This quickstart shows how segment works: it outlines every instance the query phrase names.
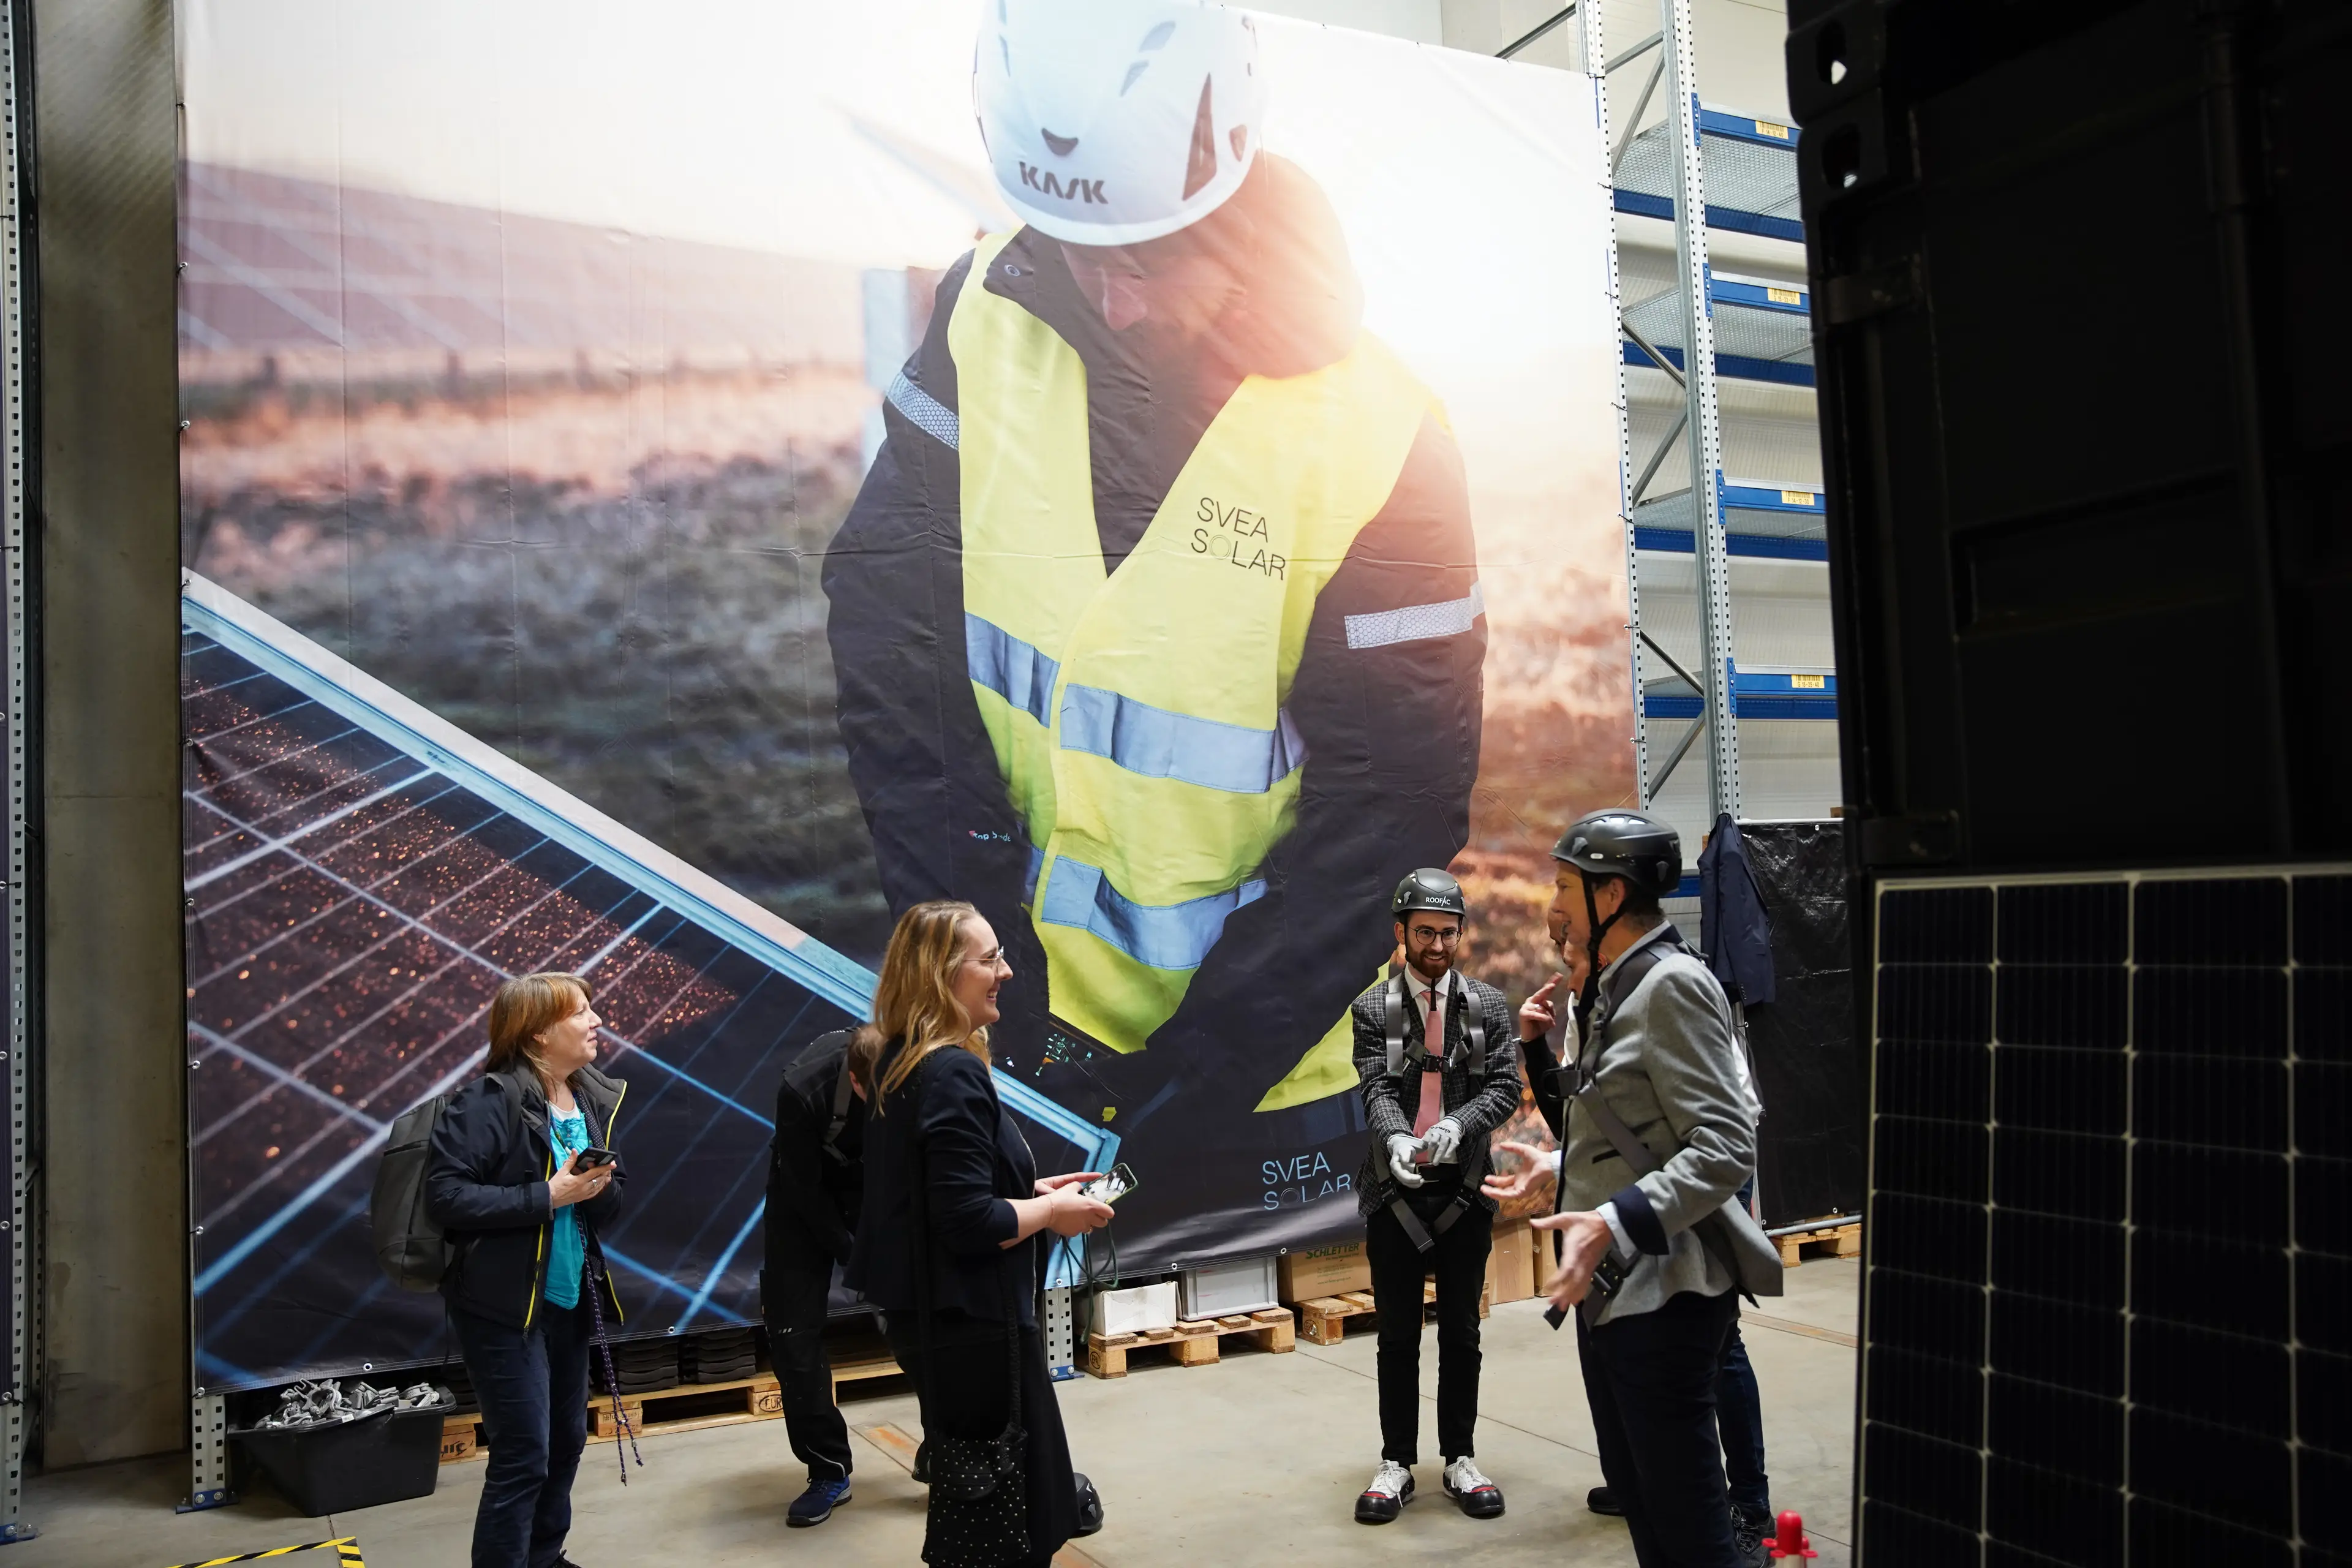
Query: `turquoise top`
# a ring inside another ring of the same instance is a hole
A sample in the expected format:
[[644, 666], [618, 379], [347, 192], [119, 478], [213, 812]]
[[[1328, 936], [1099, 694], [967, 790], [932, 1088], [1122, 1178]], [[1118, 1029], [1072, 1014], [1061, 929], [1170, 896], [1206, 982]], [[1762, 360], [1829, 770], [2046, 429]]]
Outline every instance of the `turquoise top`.
[[[569, 1205], [555, 1212], [544, 1296], [550, 1306], [569, 1310], [578, 1305], [584, 1264], [584, 1247], [575, 1206]], [[550, 1107], [550, 1128], [559, 1172], [567, 1166], [574, 1154], [590, 1146], [585, 1117], [576, 1110], [568, 1116]]]

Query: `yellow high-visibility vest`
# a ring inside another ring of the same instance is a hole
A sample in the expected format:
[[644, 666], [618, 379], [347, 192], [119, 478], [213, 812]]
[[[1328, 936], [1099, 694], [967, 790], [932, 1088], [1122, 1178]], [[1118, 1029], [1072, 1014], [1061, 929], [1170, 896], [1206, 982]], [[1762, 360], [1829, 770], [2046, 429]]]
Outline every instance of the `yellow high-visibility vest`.
[[[1051, 1011], [1117, 1050], [1134, 1051], [1173, 1013], [1231, 912], [1262, 895], [1261, 863], [1294, 823], [1304, 747], [1285, 710], [1318, 596], [1391, 492], [1434, 398], [1389, 350], [1366, 333], [1339, 362], [1301, 376], [1244, 379], [1209, 426], [1130, 556], [1108, 574], [1093, 509], [1085, 366], [1047, 323], [982, 283], [1009, 234], [982, 242], [948, 327], [958, 377], [965, 636], [971, 679], [998, 764], [1031, 840], [1030, 911], [1046, 955]], [[1322, 1044], [1347, 1035], [1344, 1008]]]

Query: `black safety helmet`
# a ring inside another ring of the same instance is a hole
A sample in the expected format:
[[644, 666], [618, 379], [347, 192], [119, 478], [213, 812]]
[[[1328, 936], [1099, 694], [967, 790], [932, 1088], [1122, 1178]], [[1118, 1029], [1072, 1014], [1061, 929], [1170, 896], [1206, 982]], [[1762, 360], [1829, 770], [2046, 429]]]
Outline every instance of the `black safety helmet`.
[[1467, 921], [1466, 900], [1459, 881], [1444, 868], [1423, 868], [1411, 873], [1397, 885], [1391, 900], [1391, 914], [1401, 921], [1410, 910], [1421, 910], [1452, 914]]
[[1585, 814], [1563, 833], [1551, 852], [1553, 858], [1589, 875], [1615, 875], [1662, 898], [1672, 895], [1679, 884], [1683, 862], [1678, 833], [1671, 827], [1638, 812], [1619, 807]]
[[1554, 858], [1579, 870], [1588, 920], [1586, 948], [1590, 963], [1578, 1007], [1580, 1031], [1591, 1016], [1602, 967], [1599, 950], [1604, 934], [1626, 910], [1623, 904], [1604, 920], [1599, 914], [1593, 891], [1594, 877], [1617, 876], [1662, 898], [1674, 893], [1680, 882], [1682, 861], [1679, 837], [1674, 829], [1641, 813], [1619, 807], [1587, 813], [1563, 833], [1551, 852]]

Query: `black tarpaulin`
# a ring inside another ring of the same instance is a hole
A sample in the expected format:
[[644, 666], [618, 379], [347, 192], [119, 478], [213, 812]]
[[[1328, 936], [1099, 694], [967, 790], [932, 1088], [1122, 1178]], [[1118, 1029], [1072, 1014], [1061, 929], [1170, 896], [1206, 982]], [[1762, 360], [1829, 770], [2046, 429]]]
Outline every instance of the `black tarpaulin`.
[[1741, 824], [1748, 867], [1769, 913], [1776, 1000], [1747, 1008], [1750, 1047], [1766, 1110], [1759, 1131], [1759, 1206], [1768, 1226], [1860, 1210], [1864, 1188], [1864, 1073], [1853, 1026], [1843, 823], [1823, 821]]

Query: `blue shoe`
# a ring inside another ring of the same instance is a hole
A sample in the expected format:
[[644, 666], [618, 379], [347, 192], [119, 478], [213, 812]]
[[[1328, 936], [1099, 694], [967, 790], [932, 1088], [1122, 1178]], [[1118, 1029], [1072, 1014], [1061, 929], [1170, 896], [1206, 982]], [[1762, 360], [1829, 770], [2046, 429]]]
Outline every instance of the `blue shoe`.
[[806, 1490], [789, 1506], [786, 1524], [793, 1529], [812, 1527], [825, 1521], [835, 1507], [851, 1501], [851, 1487], [847, 1477], [835, 1479], [812, 1481]]

